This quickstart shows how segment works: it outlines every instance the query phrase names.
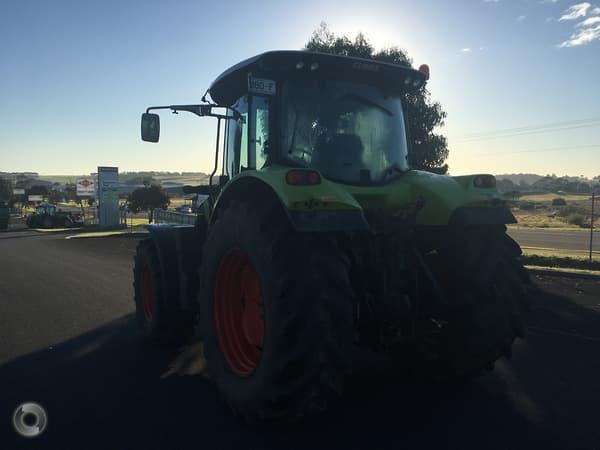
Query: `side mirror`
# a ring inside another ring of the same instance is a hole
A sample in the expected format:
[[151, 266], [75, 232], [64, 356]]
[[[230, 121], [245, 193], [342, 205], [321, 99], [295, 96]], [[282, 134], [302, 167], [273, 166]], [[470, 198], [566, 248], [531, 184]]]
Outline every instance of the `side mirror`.
[[155, 143], [159, 141], [160, 127], [160, 119], [158, 114], [150, 113], [143, 113], [141, 119], [141, 137], [143, 141], [151, 142]]

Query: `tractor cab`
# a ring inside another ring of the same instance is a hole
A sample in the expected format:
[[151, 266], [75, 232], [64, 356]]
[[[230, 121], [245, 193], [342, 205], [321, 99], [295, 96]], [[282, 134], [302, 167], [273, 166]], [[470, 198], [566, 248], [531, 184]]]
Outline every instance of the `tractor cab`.
[[50, 216], [54, 216], [55, 215], [57, 211], [57, 207], [55, 205], [49, 204], [45, 203], [47, 204], [41, 204], [36, 207], [34, 214], [40, 216], [46, 215]]
[[212, 116], [218, 119], [215, 165], [210, 182], [218, 169], [218, 151], [222, 149], [220, 180], [228, 180], [247, 170], [259, 170], [274, 165], [312, 169], [327, 179], [340, 183], [354, 185], [371, 185], [384, 184], [394, 174], [408, 170], [408, 148], [402, 98], [407, 93], [421, 88], [428, 78], [429, 70], [425, 65], [418, 71], [412, 68], [357, 58], [298, 51], [272, 51], [253, 57], [228, 69], [215, 80], [207, 91], [213, 102], [206, 105], [177, 105], [149, 108], [142, 118], [142, 140], [157, 142], [160, 129], [158, 115], [149, 112], [155, 109], [170, 109], [174, 112], [188, 111], [200, 116]]

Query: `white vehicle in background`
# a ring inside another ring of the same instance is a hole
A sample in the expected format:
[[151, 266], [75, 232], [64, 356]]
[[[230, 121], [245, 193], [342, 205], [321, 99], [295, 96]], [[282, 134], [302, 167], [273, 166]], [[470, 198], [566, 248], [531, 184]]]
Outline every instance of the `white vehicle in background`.
[[191, 206], [187, 205], [182, 205], [176, 208], [175, 207], [175, 211], [179, 213], [190, 214], [194, 213], [193, 212], [193, 210]]

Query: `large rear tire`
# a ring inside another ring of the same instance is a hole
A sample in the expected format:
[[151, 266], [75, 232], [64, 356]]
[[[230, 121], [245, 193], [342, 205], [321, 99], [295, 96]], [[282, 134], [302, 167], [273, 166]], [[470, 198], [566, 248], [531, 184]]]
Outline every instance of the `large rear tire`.
[[530, 291], [530, 282], [528, 274], [519, 260], [521, 251], [518, 245], [504, 233], [485, 231], [473, 233], [463, 240], [458, 239], [452, 253], [444, 258], [446, 272], [444, 285], [448, 302], [448, 310], [441, 316], [448, 325], [437, 342], [436, 355], [436, 363], [433, 368], [435, 378], [464, 378], [479, 374], [485, 369], [491, 369], [495, 361], [502, 357], [511, 355], [513, 342], [516, 338], [525, 338], [525, 317], [528, 310], [528, 295]]
[[348, 276], [348, 260], [331, 240], [293, 232], [280, 211], [251, 211], [248, 205], [232, 204], [210, 229], [204, 251], [200, 285], [201, 327], [209, 374], [232, 409], [250, 422], [291, 422], [324, 409], [341, 394], [344, 377], [347, 373], [352, 333], [352, 293]]

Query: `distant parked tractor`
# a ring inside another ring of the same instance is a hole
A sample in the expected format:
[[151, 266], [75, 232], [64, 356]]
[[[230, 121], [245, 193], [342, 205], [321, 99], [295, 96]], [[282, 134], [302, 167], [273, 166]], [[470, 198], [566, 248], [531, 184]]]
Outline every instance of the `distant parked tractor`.
[[[410, 169], [407, 156], [411, 150], [402, 99], [424, 86], [430, 71], [424, 64], [419, 70], [370, 60], [297, 51], [273, 51], [245, 60], [221, 74], [211, 85], [201, 104], [149, 107], [141, 119], [142, 140], [158, 142], [160, 126], [158, 108], [217, 118], [215, 166], [206, 185], [184, 188], [184, 192], [209, 196], [198, 208], [196, 226], [166, 225], [149, 226], [150, 237], [140, 242], [135, 256], [134, 285], [137, 319], [146, 337], [154, 342], [202, 339], [209, 373], [234, 411], [250, 421], [292, 421], [324, 409], [342, 393], [344, 381], [352, 369], [350, 349], [362, 346], [388, 356], [400, 373], [417, 373], [433, 378], [465, 378], [492, 366], [498, 358], [510, 354], [514, 338], [523, 337], [528, 275], [519, 261], [520, 247], [506, 233], [506, 224], [516, 222], [497, 189], [493, 175], [445, 176]], [[219, 183], [212, 183], [220, 168]]]
[[64, 212], [52, 204], [45, 203], [37, 206], [33, 214], [28, 216], [26, 220], [27, 226], [31, 228], [61, 228], [79, 226], [83, 224], [82, 216], [78, 213]]

